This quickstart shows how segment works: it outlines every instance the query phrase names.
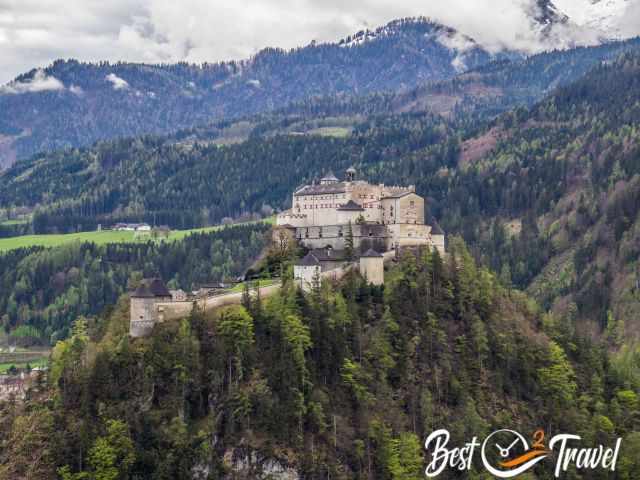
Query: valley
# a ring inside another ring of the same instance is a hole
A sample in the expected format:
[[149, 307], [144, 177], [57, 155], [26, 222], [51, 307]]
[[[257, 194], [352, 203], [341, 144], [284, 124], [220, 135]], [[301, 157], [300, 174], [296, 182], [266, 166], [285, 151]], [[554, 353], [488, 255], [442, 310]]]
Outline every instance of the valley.
[[[640, 479], [640, 65], [640, 38], [628, 36], [620, 16], [633, 11], [625, 0], [523, 1], [527, 37], [498, 48], [427, 17], [403, 18], [329, 42], [315, 42], [289, 50], [261, 47], [249, 59], [197, 64], [60, 60], [25, 73], [0, 88], [0, 480], [171, 480], [418, 480], [433, 457], [423, 443], [430, 434], [445, 428], [453, 446], [506, 429], [521, 432], [531, 457], [528, 439], [567, 433], [579, 435], [584, 445], [620, 446], [615, 470], [568, 468], [567, 479]], [[466, 473], [445, 469], [439, 478], [487, 479], [486, 462], [469, 461]], [[521, 478], [545, 480], [553, 476], [552, 461], [543, 459]], [[488, 460], [505, 459], [500, 446]]]

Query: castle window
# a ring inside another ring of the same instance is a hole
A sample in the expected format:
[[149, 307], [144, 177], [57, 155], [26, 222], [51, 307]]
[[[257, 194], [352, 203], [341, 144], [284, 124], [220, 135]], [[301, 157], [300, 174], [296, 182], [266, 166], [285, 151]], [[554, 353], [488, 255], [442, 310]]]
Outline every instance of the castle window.
[[415, 207], [415, 201], [411, 200], [413, 201], [410, 201], [410, 207], [413, 208]]

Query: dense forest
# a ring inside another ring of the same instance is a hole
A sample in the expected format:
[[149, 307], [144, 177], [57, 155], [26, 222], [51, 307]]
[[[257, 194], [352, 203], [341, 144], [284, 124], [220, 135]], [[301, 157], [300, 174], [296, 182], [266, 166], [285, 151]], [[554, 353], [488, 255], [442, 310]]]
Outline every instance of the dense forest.
[[[406, 480], [424, 479], [423, 439], [434, 429], [448, 427], [455, 445], [505, 426], [529, 433], [543, 425], [548, 433], [569, 432], [581, 435], [587, 445], [613, 445], [617, 437], [624, 438], [614, 478], [629, 480], [639, 477], [640, 369], [631, 356], [608, 357], [605, 347], [577, 334], [566, 318], [545, 314], [525, 294], [503, 287], [493, 273], [478, 266], [460, 238], [452, 238], [446, 260], [429, 251], [406, 252], [398, 264], [387, 271], [385, 287], [372, 287], [354, 273], [336, 285], [324, 284], [305, 295], [286, 282], [280, 295], [265, 300], [247, 293], [243, 305], [206, 313], [196, 311], [187, 319], [156, 326], [151, 338], [129, 340], [127, 301], [120, 302], [110, 314], [92, 327], [79, 318], [69, 339], [56, 345], [49, 380], [35, 383], [24, 404], [1, 404], [0, 476], [4, 478], [58, 479], [233, 479], [282, 478]], [[567, 478], [612, 478], [604, 471], [570, 470]], [[527, 478], [552, 478], [552, 463], [539, 464]], [[488, 478], [478, 463], [463, 478]], [[451, 469], [440, 478], [462, 478]]]
[[264, 224], [228, 227], [213, 232], [190, 235], [179, 241], [111, 244], [98, 246], [90, 242], [52, 248], [35, 247], [15, 250], [0, 254], [0, 307], [2, 327], [9, 335], [12, 343], [26, 345], [36, 344], [49, 345], [68, 337], [75, 320], [80, 317], [94, 319], [97, 315], [113, 306], [121, 295], [137, 285], [141, 278], [161, 277], [172, 288], [193, 291], [203, 284], [226, 280], [233, 280], [243, 275], [267, 244], [267, 231], [270, 227]]
[[[303, 129], [304, 117], [262, 118], [246, 141], [225, 147], [202, 141], [179, 141], [198, 132], [186, 132], [171, 139], [151, 137], [103, 142], [90, 149], [60, 151], [20, 163], [0, 177], [0, 202], [34, 206], [33, 227], [36, 232], [67, 232], [122, 220], [157, 222], [183, 228], [218, 222], [223, 218], [274, 208], [287, 208], [291, 190], [331, 169], [338, 173], [355, 164], [362, 179], [389, 184], [416, 184], [417, 192], [428, 198], [427, 218], [436, 217], [448, 233], [461, 233], [477, 258], [500, 274], [504, 282], [528, 291], [547, 308], [593, 321], [588, 326], [596, 334], [640, 312], [638, 277], [638, 172], [640, 145], [638, 141], [639, 55], [629, 52], [614, 61], [603, 64], [572, 84], [560, 88], [531, 108], [518, 108], [477, 126], [427, 113], [377, 114], [357, 117], [348, 136], [293, 135], [288, 128]], [[637, 326], [627, 325], [627, 332], [635, 332]]]
[[[40, 152], [87, 146], [97, 141], [150, 134], [161, 134], [236, 119], [246, 119], [259, 113], [298, 110], [301, 104], [317, 111], [339, 97], [370, 111], [371, 97], [362, 103], [359, 99], [381, 95], [393, 97], [392, 112], [428, 109], [447, 116], [456, 113], [470, 121], [507, 110], [515, 105], [533, 103], [557, 86], [571, 82], [600, 62], [610, 60], [626, 50], [637, 47], [638, 39], [558, 52], [549, 52], [526, 58], [520, 53], [508, 51], [490, 53], [461, 33], [423, 18], [398, 20], [372, 31], [362, 31], [337, 43], [312, 44], [289, 51], [271, 48], [263, 50], [249, 60], [197, 65], [182, 63], [167, 65], [148, 65], [104, 62], [91, 64], [70, 60], [58, 60], [44, 70], [31, 70], [0, 89], [0, 170]], [[52, 89], [39, 90], [36, 85], [48, 79], [56, 86]]]
[[[462, 69], [473, 68], [497, 58], [519, 57], [511, 53], [493, 55], [466, 38], [467, 48], [461, 51], [448, 45], [456, 43], [457, 32], [425, 18], [395, 21], [367, 34], [369, 41], [361, 42], [346, 39], [341, 43], [312, 44], [289, 51], [272, 48], [264, 49], [249, 60], [197, 65], [182, 63], [170, 65], [112, 64], [106, 62], [91, 64], [60, 60], [42, 71], [34, 70], [18, 77], [14, 83], [0, 89], [0, 138], [5, 135], [14, 141], [0, 150], [0, 168], [41, 151], [89, 145], [100, 139], [175, 131], [179, 129], [281, 108], [290, 103], [316, 96], [339, 94], [358, 94], [409, 89], [425, 81], [451, 78]], [[60, 88], [39, 92], [29, 92], [29, 86], [41, 78], [52, 77], [60, 83]]]
[[[291, 191], [332, 171], [339, 176], [352, 165], [361, 180], [411, 186], [426, 199], [428, 222], [436, 218], [447, 234], [447, 257], [423, 249], [408, 250], [386, 267], [384, 287], [373, 287], [355, 272], [303, 294], [293, 285], [291, 264], [301, 251], [269, 249], [270, 227], [264, 223], [230, 227], [180, 240], [20, 249], [0, 253], [0, 321], [11, 345], [53, 347], [49, 372], [38, 376], [24, 396], [0, 401], [0, 479], [85, 480], [302, 478], [306, 479], [415, 480], [425, 477], [424, 439], [433, 429], [448, 428], [456, 445], [499, 428], [579, 434], [587, 445], [610, 445], [623, 438], [616, 474], [570, 470], [567, 479], [640, 479], [640, 169], [640, 39], [523, 57], [510, 51], [494, 57], [467, 38], [468, 51], [450, 46], [460, 33], [424, 19], [396, 21], [375, 31], [362, 31], [336, 44], [314, 44], [288, 52], [267, 48], [248, 61], [201, 65], [86, 64], [60, 60], [44, 71], [31, 71], [0, 90], [0, 168], [17, 161], [0, 175], [0, 237], [85, 231], [119, 222], [142, 222], [182, 229], [222, 223], [243, 216], [264, 216], [289, 207]], [[265, 270], [284, 273], [281, 292], [265, 299], [247, 287], [241, 304], [155, 326], [151, 338], [130, 339], [128, 293], [144, 277], [160, 276], [170, 287], [190, 291], [203, 284]], [[35, 93], [27, 89], [45, 76], [55, 77], [63, 87]], [[452, 470], [440, 478], [488, 479], [478, 463], [465, 476]], [[545, 480], [553, 477], [547, 462], [521, 478]]]

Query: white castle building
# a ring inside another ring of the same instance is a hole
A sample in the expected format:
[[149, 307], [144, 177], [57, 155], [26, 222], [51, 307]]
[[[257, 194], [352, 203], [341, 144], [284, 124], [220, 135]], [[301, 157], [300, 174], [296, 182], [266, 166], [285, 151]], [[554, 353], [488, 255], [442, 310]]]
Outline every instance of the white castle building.
[[371, 250], [382, 252], [410, 246], [427, 246], [437, 249], [442, 256], [445, 252], [445, 234], [434, 220], [430, 226], [425, 223], [425, 205], [424, 198], [416, 194], [414, 186], [403, 187], [397, 186], [374, 185], [356, 178], [356, 170], [352, 167], [347, 170], [345, 180], [341, 181], [332, 174], [328, 174], [317, 183], [298, 188], [292, 195], [292, 208], [279, 214], [277, 218], [278, 231], [286, 231], [306, 247], [312, 249], [331, 247], [336, 250], [345, 250], [347, 237], [352, 236], [354, 249], [360, 252]]

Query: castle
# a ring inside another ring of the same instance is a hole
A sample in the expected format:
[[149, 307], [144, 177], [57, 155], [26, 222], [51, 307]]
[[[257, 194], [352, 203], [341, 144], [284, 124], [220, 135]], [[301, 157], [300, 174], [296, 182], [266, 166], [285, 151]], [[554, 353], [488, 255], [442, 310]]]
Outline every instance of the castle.
[[445, 252], [445, 234], [434, 220], [430, 226], [425, 223], [425, 205], [424, 198], [416, 194], [414, 186], [403, 187], [397, 186], [374, 185], [362, 180], [356, 180], [356, 169], [352, 167], [347, 170], [345, 179], [341, 181], [331, 173], [323, 177], [320, 182], [300, 187], [292, 193], [292, 208], [277, 215], [276, 235], [281, 235], [285, 232], [304, 246], [311, 249], [323, 249], [329, 247], [337, 251], [344, 250], [353, 238], [353, 248], [360, 253], [371, 249], [378, 252], [385, 252], [411, 246], [426, 246], [437, 249], [443, 256]]
[[[352, 268], [356, 268], [369, 283], [381, 286], [384, 282], [384, 262], [394, 257], [402, 247], [426, 247], [438, 250], [442, 256], [446, 253], [444, 233], [434, 220], [430, 226], [425, 223], [425, 200], [415, 193], [415, 187], [375, 185], [356, 179], [356, 171], [353, 167], [347, 170], [345, 180], [341, 181], [332, 174], [328, 174], [317, 183], [300, 187], [293, 193], [292, 208], [279, 214], [273, 234], [275, 242], [298, 242], [309, 249], [309, 253], [294, 266], [294, 280], [301, 289], [309, 291], [323, 279], [338, 280]], [[193, 307], [193, 302], [179, 292], [171, 293], [160, 279], [144, 280], [130, 296], [130, 336], [135, 337], [148, 337], [156, 323], [187, 316]], [[240, 303], [242, 292], [231, 293], [205, 298], [203, 304], [205, 309]], [[280, 286], [274, 285], [259, 288], [263, 297], [274, 294]]]

